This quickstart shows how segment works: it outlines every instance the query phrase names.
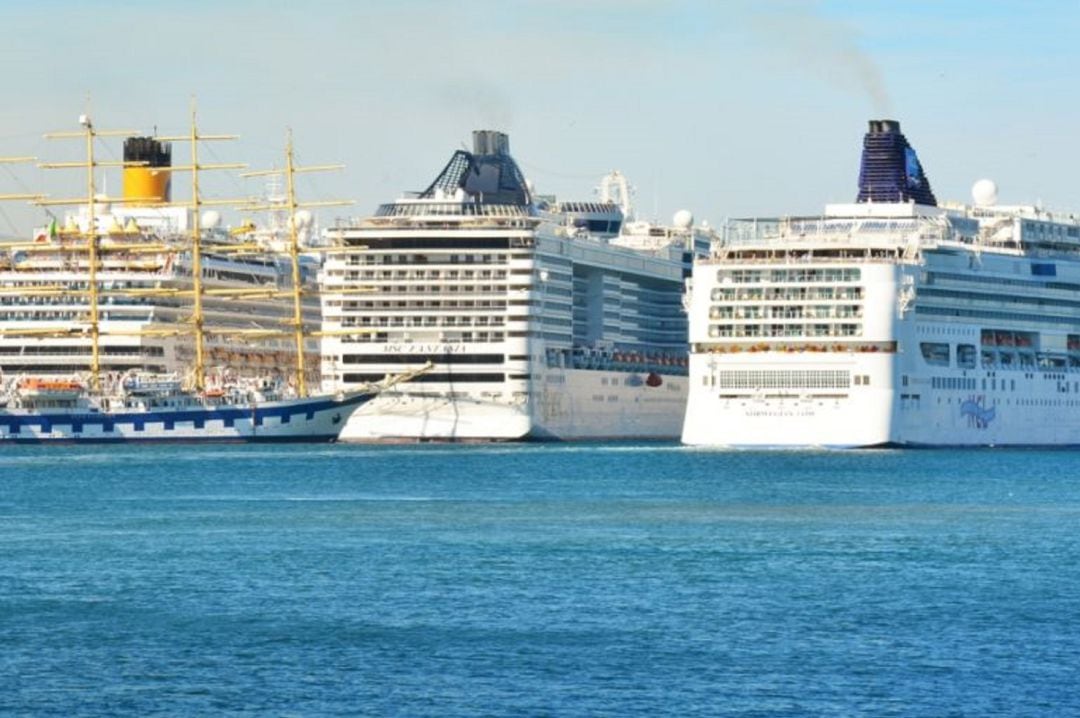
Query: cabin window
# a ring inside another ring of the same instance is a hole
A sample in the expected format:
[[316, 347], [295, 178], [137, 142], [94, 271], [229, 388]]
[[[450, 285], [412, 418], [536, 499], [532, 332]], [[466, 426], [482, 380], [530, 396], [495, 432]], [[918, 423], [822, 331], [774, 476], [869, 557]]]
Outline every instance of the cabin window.
[[957, 363], [960, 368], [975, 368], [977, 354], [975, 345], [970, 344], [959, 344], [957, 347]]
[[949, 366], [950, 362], [950, 345], [947, 343], [923, 342], [920, 345], [922, 355], [928, 364], [940, 366]]

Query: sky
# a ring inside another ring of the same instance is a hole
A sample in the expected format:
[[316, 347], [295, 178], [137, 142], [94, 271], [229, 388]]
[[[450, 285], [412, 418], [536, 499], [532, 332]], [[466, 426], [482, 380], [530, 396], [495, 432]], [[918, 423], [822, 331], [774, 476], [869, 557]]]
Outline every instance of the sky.
[[[426, 187], [456, 149], [469, 146], [474, 128], [507, 131], [512, 152], [537, 191], [567, 199], [590, 199], [601, 176], [616, 168], [629, 177], [639, 217], [666, 221], [683, 207], [716, 226], [729, 217], [810, 214], [855, 197], [862, 136], [869, 118], [896, 118], [919, 156], [939, 200], [969, 201], [972, 182], [986, 176], [998, 183], [1003, 204], [1040, 202], [1052, 209], [1080, 212], [1080, 99], [1075, 80], [1080, 74], [1080, 2], [1073, 0], [998, 1], [704, 0], [307, 0], [303, 3], [274, 0], [95, 0], [0, 0], [6, 33], [0, 51], [7, 99], [0, 108], [0, 156], [34, 155], [43, 161], [81, 160], [80, 143], [42, 139], [45, 132], [77, 129], [79, 114], [90, 113], [97, 128], [185, 134], [194, 101], [201, 132], [238, 134], [238, 141], [204, 144], [202, 161], [247, 163], [254, 170], [282, 165], [286, 130], [291, 127], [300, 164], [344, 163], [344, 171], [306, 176], [297, 187], [303, 200], [355, 200], [355, 205], [320, 212], [324, 225], [336, 216], [370, 214], [378, 204]], [[53, 196], [77, 194], [83, 186], [78, 172], [0, 165], [0, 193], [44, 190]], [[42, 209], [7, 202], [0, 204], [0, 235], [26, 236], [45, 219]], [[223, 172], [203, 174], [204, 195], [222, 197], [259, 195], [263, 185]], [[98, 185], [118, 195], [120, 175], [104, 169]], [[102, 140], [98, 155], [119, 160], [119, 141]], [[175, 198], [188, 197], [185, 176], [176, 176]], [[188, 149], [177, 145], [173, 162], [183, 163]]]

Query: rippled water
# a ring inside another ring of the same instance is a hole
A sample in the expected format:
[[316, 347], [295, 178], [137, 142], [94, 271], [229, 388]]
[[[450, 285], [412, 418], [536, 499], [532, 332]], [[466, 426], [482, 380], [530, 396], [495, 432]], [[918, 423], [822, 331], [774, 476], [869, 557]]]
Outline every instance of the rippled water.
[[660, 444], [381, 447], [4, 447], [0, 453], [0, 713], [47, 715], [650, 715], [1062, 716], [1080, 714], [1076, 675], [1080, 662], [1080, 453], [991, 451], [973, 452], [718, 453]]

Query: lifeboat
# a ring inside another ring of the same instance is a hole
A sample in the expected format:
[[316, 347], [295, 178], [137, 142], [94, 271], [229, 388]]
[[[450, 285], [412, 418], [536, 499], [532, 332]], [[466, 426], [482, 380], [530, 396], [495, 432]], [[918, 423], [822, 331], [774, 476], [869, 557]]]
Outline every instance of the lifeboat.
[[19, 381], [18, 386], [19, 393], [25, 396], [60, 398], [73, 398], [82, 393], [84, 388], [82, 384], [74, 380], [66, 379], [26, 378]]

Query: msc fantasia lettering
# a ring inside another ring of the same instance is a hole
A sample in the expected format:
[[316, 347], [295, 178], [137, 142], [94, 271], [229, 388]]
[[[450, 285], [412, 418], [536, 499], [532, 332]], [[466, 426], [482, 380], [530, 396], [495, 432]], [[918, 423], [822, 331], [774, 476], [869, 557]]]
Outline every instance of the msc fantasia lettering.
[[746, 417], [812, 417], [816, 415], [816, 412], [810, 409], [802, 410], [748, 410], [744, 412]]
[[382, 347], [385, 354], [395, 353], [447, 354], [465, 353], [467, 347], [463, 344], [458, 345], [446, 344], [406, 344], [387, 344]]

